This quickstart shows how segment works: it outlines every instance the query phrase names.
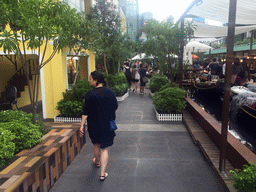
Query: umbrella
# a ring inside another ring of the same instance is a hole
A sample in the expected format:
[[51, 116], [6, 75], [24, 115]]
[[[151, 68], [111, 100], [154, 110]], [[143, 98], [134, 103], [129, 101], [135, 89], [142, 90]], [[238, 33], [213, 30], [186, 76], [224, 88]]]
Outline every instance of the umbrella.
[[191, 42], [190, 42], [186, 45], [185, 50], [188, 50], [186, 51], [190, 50], [192, 52], [206, 52], [210, 50], [208, 49], [213, 49], [213, 48], [205, 44], [194, 41], [193, 41]]
[[190, 55], [192, 56], [192, 59], [198, 59], [200, 58], [196, 55], [194, 54]]

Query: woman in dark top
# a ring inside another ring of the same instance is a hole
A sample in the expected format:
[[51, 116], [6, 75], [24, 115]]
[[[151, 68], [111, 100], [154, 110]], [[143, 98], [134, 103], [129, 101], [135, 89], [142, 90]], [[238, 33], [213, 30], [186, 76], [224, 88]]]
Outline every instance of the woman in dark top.
[[248, 76], [246, 72], [247, 71], [240, 71], [237, 76], [234, 83], [235, 86], [246, 86], [247, 82], [248, 84], [248, 80], [247, 76]]
[[147, 76], [146, 75], [146, 71], [147, 72], [145, 68], [144, 69], [142, 63], [140, 66], [140, 72], [139, 70], [140, 76], [140, 91], [141, 93], [145, 93], [144, 89], [145, 87], [146, 83], [143, 82], [143, 77]]
[[89, 83], [95, 88], [92, 90], [87, 92], [85, 102], [80, 129], [80, 133], [84, 134], [84, 125], [87, 119], [88, 131], [90, 139], [94, 145], [94, 157], [93, 162], [96, 167], [101, 167], [101, 171], [100, 180], [102, 181], [109, 175], [105, 171], [107, 166], [108, 160], [108, 147], [113, 145], [113, 141], [115, 136], [116, 136], [115, 132], [110, 130], [110, 121], [115, 119], [115, 111], [117, 110], [118, 104], [114, 92], [110, 89], [102, 86], [105, 83], [103, 75], [98, 71], [91, 72]]

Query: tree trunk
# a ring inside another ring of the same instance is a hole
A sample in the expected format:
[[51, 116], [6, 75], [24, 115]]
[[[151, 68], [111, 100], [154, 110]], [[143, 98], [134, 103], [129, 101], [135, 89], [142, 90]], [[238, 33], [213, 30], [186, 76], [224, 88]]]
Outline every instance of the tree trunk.
[[107, 76], [108, 74], [108, 72], [106, 64], [106, 56], [104, 52], [104, 66], [106, 74]]
[[32, 114], [33, 116], [32, 115], [33, 124], [36, 124], [36, 119], [37, 109], [37, 105], [33, 104], [34, 105], [32, 110]]

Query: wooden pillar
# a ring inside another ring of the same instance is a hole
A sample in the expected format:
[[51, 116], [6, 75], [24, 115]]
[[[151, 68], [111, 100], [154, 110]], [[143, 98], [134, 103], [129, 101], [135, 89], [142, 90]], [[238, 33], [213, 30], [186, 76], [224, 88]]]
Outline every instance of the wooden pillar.
[[230, 98], [231, 78], [231, 71], [232, 63], [234, 60], [233, 50], [234, 46], [234, 38], [235, 28], [236, 12], [237, 0], [230, 0], [229, 11], [228, 31], [227, 44], [227, 60], [226, 64], [225, 81], [225, 85], [223, 103], [222, 117], [221, 138], [221, 145], [219, 163], [219, 170], [222, 172], [226, 171], [225, 170], [226, 159], [227, 143], [228, 128], [229, 118]]
[[180, 48], [179, 63], [179, 88], [182, 88], [182, 84], [183, 68], [183, 62], [184, 46], [185, 46], [184, 43], [184, 18], [182, 18], [181, 23], [181, 33], [180, 44]]

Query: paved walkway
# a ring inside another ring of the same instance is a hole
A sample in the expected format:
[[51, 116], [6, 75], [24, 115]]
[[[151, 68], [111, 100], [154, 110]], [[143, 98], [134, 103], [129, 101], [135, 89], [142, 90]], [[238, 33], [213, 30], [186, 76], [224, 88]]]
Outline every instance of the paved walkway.
[[150, 95], [146, 94], [130, 93], [130, 96], [124, 101], [119, 103], [116, 122], [118, 125], [118, 129], [114, 144], [109, 150], [109, 163], [107, 169], [109, 176], [103, 183], [99, 181], [100, 170], [92, 166], [93, 152], [93, 146], [88, 138], [87, 141], [81, 152], [62, 175], [49, 192], [149, 192], [220, 192], [225, 191], [214, 172], [201, 153], [199, 148], [195, 146], [183, 123], [163, 122], [158, 122], [155, 116]]

